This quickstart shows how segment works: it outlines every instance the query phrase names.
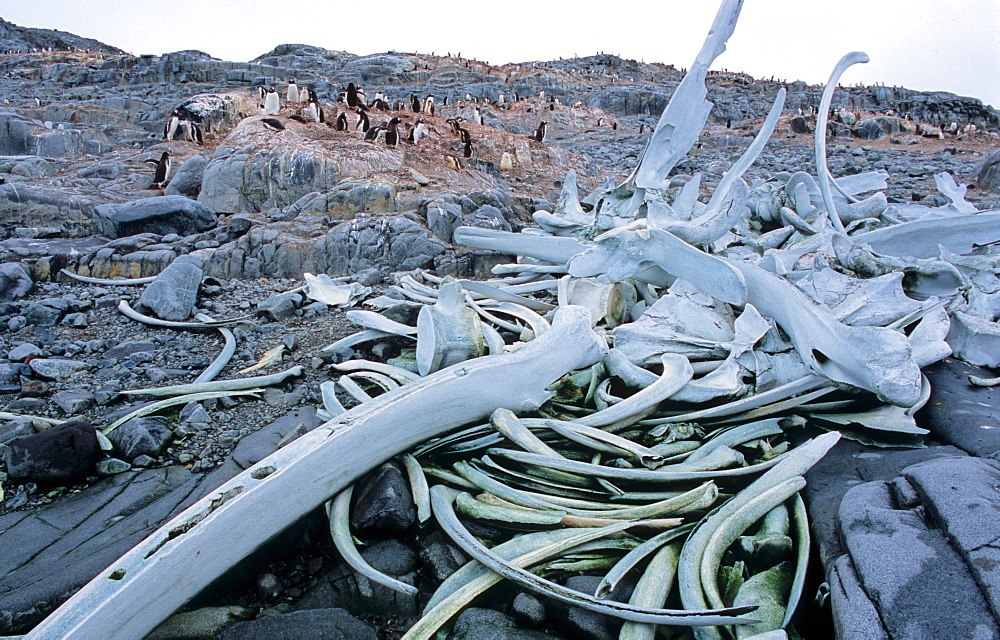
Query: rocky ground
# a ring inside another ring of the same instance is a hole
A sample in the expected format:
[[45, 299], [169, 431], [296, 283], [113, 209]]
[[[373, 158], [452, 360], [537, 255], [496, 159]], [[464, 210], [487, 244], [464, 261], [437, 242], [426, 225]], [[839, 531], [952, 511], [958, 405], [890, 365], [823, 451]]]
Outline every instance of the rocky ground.
[[[91, 457], [76, 471], [59, 478], [5, 472], [0, 510], [0, 633], [21, 633], [160, 523], [282, 444], [319, 424], [320, 384], [335, 377], [321, 348], [357, 329], [337, 310], [298, 294], [302, 271], [351, 276], [381, 291], [392, 283], [393, 273], [420, 268], [442, 275], [483, 276], [502, 256], [455, 247], [451, 233], [459, 224], [516, 230], [529, 224], [532, 211], [552, 208], [567, 171], [575, 170], [583, 194], [632, 170], [681, 72], [670, 65], [643, 64], [606, 56], [497, 67], [452, 57], [394, 53], [362, 57], [300, 45], [284, 45], [247, 64], [219, 61], [197, 51], [139, 58], [48, 33], [42, 38], [0, 22], [0, 88], [6, 97], [0, 122], [0, 292], [0, 411], [21, 415], [0, 424], [0, 445], [13, 445], [33, 434], [52, 433], [54, 421], [79, 420], [104, 427], [138, 403], [125, 390], [193, 381], [222, 348], [219, 332], [153, 328], [127, 318], [116, 309], [122, 298], [136, 305], [145, 286], [86, 285], [59, 274], [61, 268], [101, 278], [156, 275], [180, 256], [193, 255], [201, 265], [192, 310], [219, 318], [248, 317], [235, 330], [237, 353], [220, 378], [236, 377], [274, 347], [286, 347], [281, 361], [253, 373], [263, 375], [301, 364], [303, 373], [252, 398], [225, 397], [178, 408], [136, 426], [108, 458], [81, 441], [55, 443]], [[372, 565], [420, 585], [420, 595], [409, 599], [359, 578], [341, 565], [317, 513], [205, 594], [156, 638], [210, 637], [237, 620], [255, 619], [251, 627], [233, 627], [220, 637], [303, 638], [302, 628], [322, 629], [323, 637], [399, 637], [435, 586], [465, 558], [435, 531], [416, 528], [407, 500], [381, 501], [404, 484], [399, 469], [389, 464], [360, 485], [370, 496], [355, 507], [354, 519]], [[945, 170], [970, 187], [966, 198], [983, 209], [1000, 207], [999, 176], [982, 168], [1000, 146], [998, 112], [973, 100], [882, 86], [838, 90], [828, 156], [835, 176], [875, 169], [889, 172], [889, 202], [944, 204], [932, 176]], [[289, 119], [295, 108], [283, 110], [284, 132], [270, 132], [261, 126], [251, 85], [283, 84], [293, 76], [318, 91], [330, 120], [344, 109], [336, 104], [337, 91], [351, 80], [392, 100], [435, 93], [436, 115], [403, 114], [404, 126], [424, 116], [430, 132], [423, 144], [392, 149], [362, 141], [359, 134]], [[820, 522], [825, 505], [841, 503], [846, 468], [851, 483], [912, 481], [932, 511], [944, 513], [944, 499], [923, 488], [933, 484], [907, 465], [950, 455], [995, 456], [994, 439], [964, 442], [946, 412], [924, 418], [935, 429], [930, 450], [884, 454], [844, 447], [810, 478], [812, 516]], [[678, 173], [704, 172], [703, 191], [708, 194], [750, 141], [781, 82], [715, 73], [708, 97], [716, 103], [709, 125]], [[451, 638], [616, 638], [614, 624], [509, 589], [461, 615]], [[765, 179], [781, 171], [816, 171], [811, 140], [820, 88], [790, 82], [786, 116], [748, 177]], [[164, 120], [181, 103], [202, 115], [205, 143], [161, 139]], [[896, 607], [877, 602], [893, 637], [907, 637], [905, 620], [917, 598]], [[169, 151], [175, 166], [165, 190], [152, 190], [152, 169], [143, 161]], [[405, 338], [371, 343], [354, 356], [386, 360], [409, 346]], [[802, 631], [809, 638], [830, 637], [833, 624], [822, 607], [811, 611]], [[476, 152], [468, 159], [446, 120], [461, 117]], [[996, 405], [996, 396], [979, 389], [973, 401], [960, 394], [946, 406]], [[846, 557], [829, 532], [819, 551], [825, 564]], [[859, 616], [838, 621], [837, 631], [846, 637], [881, 637], [848, 627]], [[541, 119], [551, 126], [544, 144], [528, 138]], [[148, 217], [138, 225], [133, 203], [147, 198]], [[952, 363], [937, 374], [947, 387], [961, 365]], [[970, 478], [992, 477], [996, 470], [970, 466]], [[876, 573], [877, 557], [853, 555], [871, 562], [857, 571]], [[512, 157], [512, 169], [500, 169], [505, 152]], [[484, 124], [471, 122], [478, 107]], [[64, 51], [31, 51], [64, 45]]]

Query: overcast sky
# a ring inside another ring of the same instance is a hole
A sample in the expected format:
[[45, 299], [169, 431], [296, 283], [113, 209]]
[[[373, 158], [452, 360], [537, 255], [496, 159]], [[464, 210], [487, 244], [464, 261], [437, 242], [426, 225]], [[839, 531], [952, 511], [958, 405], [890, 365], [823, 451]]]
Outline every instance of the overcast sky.
[[[685, 67], [694, 59], [717, 8], [717, 3], [686, 0], [591, 2], [582, 1], [514, 0], [483, 2], [332, 0], [158, 0], [0, 0], [0, 17], [23, 26], [57, 29], [96, 39], [136, 54], [198, 49], [225, 60], [247, 61], [283, 43], [303, 43], [362, 54], [393, 50], [443, 54], [449, 52], [497, 63], [543, 60], [602, 52]], [[746, 0], [736, 32], [714, 67], [766, 77], [824, 83], [836, 61], [848, 51], [866, 51], [872, 62], [850, 68], [841, 81], [845, 84], [882, 82], [922, 90], [941, 90], [977, 97], [1000, 108], [1000, 0], [843, 0], [820, 2], [813, 0]]]

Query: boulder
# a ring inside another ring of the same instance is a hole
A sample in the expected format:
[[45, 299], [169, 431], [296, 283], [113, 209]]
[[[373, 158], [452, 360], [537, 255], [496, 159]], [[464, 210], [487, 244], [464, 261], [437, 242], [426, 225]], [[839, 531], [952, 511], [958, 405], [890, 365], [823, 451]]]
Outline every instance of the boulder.
[[42, 129], [31, 132], [26, 138], [26, 150], [28, 154], [42, 157], [55, 158], [70, 158], [82, 156], [84, 152], [84, 140], [81, 132], [73, 129], [58, 129], [54, 130]]
[[98, 205], [95, 209], [96, 221], [102, 233], [114, 237], [123, 237], [147, 232], [163, 235], [174, 233], [184, 236], [206, 231], [216, 226], [217, 221], [215, 212], [203, 204], [180, 195], [167, 195], [147, 198], [124, 204], [110, 204]]
[[416, 523], [416, 509], [406, 476], [397, 464], [388, 462], [379, 466], [358, 482], [354, 493], [351, 515], [351, 527], [357, 535], [364, 538], [383, 538], [397, 536], [411, 528]]
[[8, 302], [22, 298], [32, 290], [34, 283], [26, 267], [19, 263], [14, 262], [0, 264], [0, 302]]
[[184, 255], [177, 258], [157, 276], [153, 282], [149, 283], [139, 298], [138, 307], [164, 320], [182, 321], [187, 319], [194, 313], [198, 291], [203, 277], [202, 260], [196, 256]]
[[8, 474], [12, 480], [20, 482], [33, 482], [41, 484], [70, 484], [91, 473], [100, 454], [100, 450], [94, 428], [90, 423], [82, 421], [70, 421], [20, 440], [6, 449], [4, 457]]
[[809, 126], [804, 116], [795, 116], [790, 119], [789, 124], [792, 131], [797, 134], [806, 134], [811, 132], [812, 130]]
[[199, 153], [189, 158], [182, 163], [164, 190], [164, 195], [179, 195], [194, 199], [198, 197], [201, 187], [204, 169], [208, 162], [208, 155]]
[[166, 418], [156, 416], [133, 418], [118, 427], [108, 435], [109, 440], [113, 443], [117, 452], [127, 461], [131, 461], [140, 456], [144, 455], [154, 458], [160, 455], [172, 439], [172, 433], [167, 423]]
[[512, 617], [502, 612], [490, 609], [471, 607], [467, 607], [459, 615], [455, 622], [452, 634], [448, 636], [453, 640], [555, 640], [556, 637], [543, 632], [519, 628]]
[[378, 636], [373, 628], [341, 608], [304, 610], [285, 614], [264, 616], [252, 621], [241, 622], [227, 628], [218, 635], [219, 640], [375, 640]]
[[990, 154], [979, 170], [977, 179], [977, 183], [980, 188], [996, 192], [1000, 192], [1000, 149]]
[[884, 137], [885, 133], [879, 123], [874, 119], [869, 118], [861, 121], [853, 130], [855, 137], [864, 140], [877, 140]]

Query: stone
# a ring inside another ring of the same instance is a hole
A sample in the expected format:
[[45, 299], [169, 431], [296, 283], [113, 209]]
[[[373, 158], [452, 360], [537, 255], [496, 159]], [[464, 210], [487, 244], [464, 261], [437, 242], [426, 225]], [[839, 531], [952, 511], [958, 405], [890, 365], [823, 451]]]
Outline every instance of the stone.
[[539, 631], [520, 629], [512, 617], [502, 612], [491, 609], [472, 607], [467, 607], [460, 613], [455, 622], [452, 633], [449, 638], [453, 640], [553, 640], [557, 637]]
[[78, 328], [84, 328], [89, 326], [90, 319], [88, 314], [83, 312], [69, 313], [61, 320], [60, 324]]
[[10, 445], [27, 437], [33, 435], [35, 431], [30, 418], [18, 418], [20, 419], [6, 421], [0, 425], [0, 445]]
[[933, 438], [941, 442], [953, 445], [975, 456], [994, 458], [1000, 455], [1000, 433], [996, 426], [1000, 421], [1000, 387], [981, 387], [973, 385], [967, 380], [970, 375], [988, 378], [993, 376], [990, 370], [965, 363], [953, 358], [947, 358], [924, 369], [932, 389], [930, 400], [917, 415], [918, 424], [930, 430]]
[[261, 316], [271, 321], [281, 321], [286, 320], [295, 316], [298, 306], [302, 303], [303, 299], [302, 295], [297, 292], [286, 292], [270, 296], [257, 304], [257, 315]]
[[69, 390], [59, 391], [52, 396], [52, 401], [67, 415], [71, 416], [81, 413], [94, 405], [95, 401], [94, 395], [85, 389], [71, 389]]
[[31, 343], [22, 343], [9, 351], [7, 356], [9, 360], [17, 362], [22, 362], [31, 357], [39, 357], [43, 355], [42, 350], [37, 346]]
[[357, 535], [364, 538], [383, 538], [400, 534], [410, 529], [416, 522], [416, 509], [406, 475], [396, 463], [388, 462], [377, 467], [357, 483], [353, 496], [351, 514], [351, 527]]
[[812, 130], [809, 126], [804, 116], [793, 116], [789, 121], [789, 125], [793, 133], [800, 134], [806, 134], [811, 132]]
[[204, 169], [208, 162], [208, 155], [199, 153], [189, 158], [182, 163], [164, 190], [164, 196], [177, 195], [184, 196], [196, 200], [200, 191]]
[[212, 419], [202, 404], [195, 402], [188, 402], [181, 410], [178, 416], [178, 422], [187, 424], [191, 423], [202, 424], [212, 424]]
[[64, 311], [54, 307], [39, 303], [33, 303], [26, 308], [23, 313], [24, 317], [29, 325], [42, 326], [52, 326], [58, 324], [64, 315]]
[[0, 302], [8, 302], [22, 298], [32, 290], [34, 283], [27, 269], [22, 264], [15, 262], [0, 263]]
[[215, 640], [222, 631], [235, 623], [251, 619], [255, 613], [252, 608], [237, 605], [204, 607], [190, 611], [173, 615], [158, 626], [153, 632], [146, 636], [145, 640]]
[[94, 426], [82, 421], [70, 421], [27, 437], [13, 444], [6, 450], [4, 456], [8, 474], [12, 480], [23, 482], [33, 482], [46, 485], [57, 484], [70, 484], [84, 477], [92, 471], [100, 453]]
[[112, 431], [108, 436], [122, 458], [128, 461], [132, 461], [139, 456], [146, 455], [154, 458], [160, 455], [174, 436], [168, 426], [166, 418], [155, 417], [139, 417], [129, 420]]
[[980, 188], [996, 192], [1000, 192], [1000, 150], [992, 152], [980, 167], [977, 176], [977, 183]]
[[378, 636], [373, 628], [341, 608], [304, 610], [280, 615], [263, 616], [255, 620], [240, 622], [229, 627], [218, 634], [219, 640], [376, 640]]
[[136, 353], [149, 352], [154, 352], [157, 347], [153, 342], [143, 341], [130, 341], [128, 342], [122, 342], [107, 349], [103, 354], [105, 358], [116, 359], [121, 359]]
[[146, 287], [139, 299], [138, 307], [164, 320], [185, 321], [194, 314], [198, 291], [203, 275], [201, 258], [190, 255], [182, 255], [177, 258], [150, 283]]
[[129, 471], [132, 467], [131, 463], [115, 458], [104, 458], [97, 463], [96, 468], [97, 474], [101, 477], [105, 477]]
[[98, 205], [95, 209], [95, 221], [103, 234], [115, 238], [149, 232], [162, 235], [173, 233], [185, 236], [209, 230], [215, 227], [217, 223], [215, 212], [203, 204], [181, 195], [165, 195], [156, 197], [146, 198], [123, 204], [110, 204]]
[[442, 582], [453, 573], [470, 560], [459, 548], [448, 542], [435, 540], [420, 551], [420, 558], [425, 568], [436, 581]]
[[546, 617], [545, 607], [541, 600], [526, 592], [522, 592], [515, 596], [511, 606], [511, 613], [515, 621], [522, 625], [533, 627], [537, 627], [545, 621]]
[[67, 359], [43, 358], [37, 358], [31, 360], [28, 364], [33, 372], [38, 376], [47, 380], [63, 380], [70, 377], [79, 372], [90, 369], [91, 365], [87, 362]]
[[[546, 606], [550, 618], [558, 623], [560, 628], [567, 636], [584, 640], [615, 640], [622, 623], [620, 620], [591, 611], [570, 606], [563, 602], [549, 601]], [[593, 594], [601, 580], [600, 576], [576, 575], [566, 579], [565, 586], [581, 592]], [[621, 602], [627, 602], [632, 590], [632, 584], [622, 581], [607, 598]]]
[[83, 135], [80, 131], [72, 129], [62, 129], [52, 130], [42, 129], [30, 133], [26, 139], [26, 149], [28, 154], [51, 158], [71, 158], [83, 155], [84, 149]]
[[873, 119], [865, 119], [860, 122], [853, 130], [855, 137], [864, 140], [877, 140], [883, 138], [885, 133], [879, 123]]

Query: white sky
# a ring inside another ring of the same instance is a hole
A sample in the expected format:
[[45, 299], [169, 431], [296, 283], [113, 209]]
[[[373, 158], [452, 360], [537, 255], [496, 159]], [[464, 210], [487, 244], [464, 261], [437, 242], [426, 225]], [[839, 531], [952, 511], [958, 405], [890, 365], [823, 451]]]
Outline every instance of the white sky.
[[[449, 2], [434, 0], [403, 2], [396, 0], [216, 0], [0, 0], [0, 17], [23, 26], [58, 29], [105, 42], [136, 54], [198, 49], [225, 60], [247, 61], [283, 43], [305, 43], [364, 55], [389, 50], [444, 54], [449, 52], [497, 63], [544, 60], [603, 52], [687, 68], [698, 51], [717, 8], [716, 2], [671, 0], [611, 2], [520, 0]], [[851, 67], [842, 79], [843, 84], [882, 82], [922, 90], [942, 90], [975, 97], [1000, 108], [1000, 0], [746, 0], [736, 32], [715, 66], [758, 76], [823, 83], [842, 54], [859, 49], [870, 55], [871, 63]]]

